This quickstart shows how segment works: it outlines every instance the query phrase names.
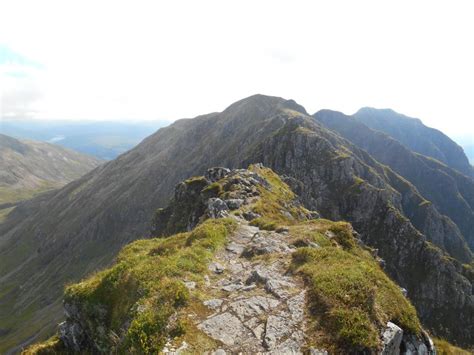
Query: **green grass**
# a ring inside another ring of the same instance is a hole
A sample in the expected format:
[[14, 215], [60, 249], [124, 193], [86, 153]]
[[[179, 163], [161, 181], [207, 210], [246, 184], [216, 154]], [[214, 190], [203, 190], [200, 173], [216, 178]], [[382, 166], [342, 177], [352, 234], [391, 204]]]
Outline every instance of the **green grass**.
[[[322, 220], [289, 229], [301, 238], [311, 238], [323, 247], [318, 249], [304, 247], [297, 250], [292, 256], [292, 272], [302, 275], [308, 288], [309, 304], [309, 313], [314, 322], [314, 334], [323, 333], [322, 345], [336, 352], [352, 350], [374, 350], [378, 348], [380, 332], [388, 321], [392, 321], [408, 332], [418, 334], [421, 328], [415, 309], [401, 293], [399, 288], [382, 270], [369, 252], [358, 247], [350, 233], [349, 225], [344, 223], [333, 223]], [[323, 230], [330, 231], [336, 235], [330, 242], [324, 242]]]
[[424, 200], [417, 206], [422, 207], [431, 205], [431, 202], [427, 200]]
[[[270, 169], [265, 168], [261, 168], [257, 166], [250, 166], [249, 169], [257, 173], [268, 181], [270, 185], [270, 189], [259, 186], [258, 188], [261, 198], [253, 205], [252, 210], [261, 216], [251, 222], [251, 224], [267, 230], [274, 230], [283, 225], [294, 224], [299, 218], [303, 209], [302, 207], [296, 207], [293, 203], [295, 195], [288, 186], [281, 180], [279, 176]], [[282, 213], [286, 211], [288, 213]]]
[[[172, 315], [189, 305], [191, 296], [183, 281], [190, 280], [201, 282], [214, 253], [225, 244], [226, 237], [235, 227], [235, 223], [232, 219], [206, 220], [190, 233], [183, 233], [162, 239], [150, 239], [136, 241], [125, 247], [119, 255], [115, 265], [90, 277], [84, 281], [66, 288], [64, 299], [66, 303], [78, 305], [82, 314], [88, 321], [92, 331], [91, 335], [102, 350], [107, 351], [118, 350], [145, 353], [155, 353], [161, 350], [169, 335], [177, 336], [186, 332], [186, 326], [178, 322], [171, 324], [169, 320]], [[100, 326], [117, 334], [125, 333], [125, 340], [117, 349], [112, 339], [100, 333]], [[129, 328], [124, 325], [131, 319]]]
[[390, 321], [394, 322], [405, 330], [415, 333], [419, 333], [420, 325], [413, 306], [405, 299], [398, 288], [369, 257], [363, 258], [336, 247], [329, 247], [320, 249], [300, 248], [293, 256], [293, 266], [297, 272], [303, 275], [309, 288], [310, 306], [317, 318], [321, 318], [322, 322], [326, 323], [332, 342], [344, 349], [357, 349], [361, 350], [377, 348], [380, 328]]
[[3, 223], [5, 221], [9, 214], [15, 207], [11, 207], [9, 208], [1, 209], [0, 212], [0, 223]]
[[433, 340], [438, 355], [472, 355], [472, 352], [463, 349], [455, 346], [446, 341], [442, 339], [437, 338], [433, 338]]
[[[206, 315], [201, 299], [205, 289], [201, 287], [208, 263], [212, 260], [214, 253], [224, 246], [227, 236], [235, 227], [236, 222], [230, 219], [205, 220], [191, 232], [179, 233], [167, 238], [139, 240], [128, 245], [119, 254], [115, 265], [67, 288], [64, 301], [78, 306], [81, 314], [87, 321], [90, 335], [103, 352], [158, 353], [169, 336], [193, 345], [193, 351], [204, 352], [219, 345], [196, 328], [191, 319], [179, 315], [196, 314]], [[379, 266], [367, 247], [360, 246], [353, 236], [351, 225], [345, 222], [333, 222], [325, 219], [307, 220], [307, 211], [295, 202], [295, 195], [279, 177], [269, 169], [251, 165], [250, 169], [266, 179], [269, 187], [258, 186], [259, 199], [253, 204], [242, 207], [239, 212], [252, 210], [261, 216], [250, 223], [263, 229], [274, 230], [281, 226], [289, 227], [290, 243], [298, 248], [293, 254], [278, 255], [279, 259], [284, 258], [290, 272], [303, 278], [308, 292], [307, 304], [308, 328], [306, 333], [310, 344], [337, 353], [346, 353], [350, 350], [376, 352], [380, 350], [380, 335], [389, 320], [394, 322], [406, 332], [418, 334], [421, 328], [415, 309]], [[204, 193], [232, 196], [231, 185], [225, 178], [200, 191]], [[102, 328], [124, 340], [117, 345], [110, 336], [103, 336]], [[197, 282], [197, 290], [189, 291], [184, 285], [184, 280]], [[187, 184], [202, 186], [202, 178], [185, 180]], [[310, 242], [316, 243], [319, 247], [309, 248]], [[186, 206], [176, 206], [181, 210]]]
[[67, 352], [62, 343], [56, 335], [46, 341], [38, 344], [35, 344], [22, 351], [22, 355], [50, 355], [63, 354], [67, 353]]
[[222, 184], [218, 182], [214, 182], [203, 189], [202, 193], [207, 197], [209, 198], [212, 197], [216, 197], [220, 196], [223, 192], [223, 188]]
[[41, 193], [60, 187], [60, 185], [46, 182], [40, 185], [42, 186], [32, 189], [20, 188], [0, 187], [0, 204], [9, 203], [14, 203], [25, 200], [30, 199]]
[[[253, 207], [253, 211], [262, 215], [250, 223], [264, 229], [273, 230], [282, 225], [289, 226], [292, 245], [303, 246], [311, 242], [318, 244], [320, 248], [302, 247], [292, 254], [291, 271], [302, 276], [308, 288], [308, 311], [313, 329], [307, 332], [310, 341], [338, 353], [343, 353], [349, 350], [362, 350], [377, 351], [380, 346], [380, 334], [389, 320], [395, 323], [407, 332], [418, 334], [422, 329], [414, 307], [402, 294], [399, 287], [387, 276], [370, 253], [370, 248], [359, 246], [352, 234], [352, 226], [345, 222], [335, 222], [322, 219], [307, 221], [301, 217], [301, 208], [292, 204], [295, 196], [286, 184], [271, 170], [252, 167], [256, 171], [271, 184], [270, 190], [259, 188], [261, 198]], [[365, 182], [361, 179], [355, 182], [358, 187]]]

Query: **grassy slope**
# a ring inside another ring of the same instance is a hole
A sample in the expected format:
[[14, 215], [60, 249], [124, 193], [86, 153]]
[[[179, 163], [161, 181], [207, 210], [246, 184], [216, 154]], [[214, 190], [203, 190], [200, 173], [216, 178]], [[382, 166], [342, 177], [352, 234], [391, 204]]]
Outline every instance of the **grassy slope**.
[[[302, 217], [306, 211], [293, 202], [294, 195], [272, 170], [252, 167], [271, 184], [269, 188], [260, 187], [261, 200], [249, 207], [263, 216], [253, 224], [276, 228], [281, 225], [289, 226], [291, 239], [298, 250], [292, 255], [281, 255], [289, 259], [290, 272], [302, 276], [306, 283], [309, 296], [307, 313], [310, 320], [309, 343], [317, 347], [324, 347], [332, 351], [343, 351], [349, 349], [376, 349], [380, 347], [379, 335], [388, 320], [395, 322], [407, 332], [419, 333], [420, 325], [415, 309], [379, 266], [368, 248], [362, 247], [354, 239], [350, 225], [343, 222], [332, 222], [324, 219], [309, 221]], [[200, 286], [207, 271], [207, 265], [215, 252], [225, 244], [227, 235], [232, 232], [235, 225], [231, 219], [206, 220], [191, 232], [176, 234], [166, 238], [135, 241], [123, 249], [113, 267], [92, 276], [82, 282], [68, 287], [65, 292], [65, 301], [80, 305], [82, 314], [87, 318], [92, 328], [106, 323], [107, 328], [126, 340], [120, 344], [120, 350], [152, 353], [161, 350], [168, 335], [195, 345], [194, 351], [210, 350], [217, 345], [199, 331], [184, 317], [169, 317], [175, 313], [184, 315], [201, 307], [202, 286], [190, 292], [183, 284], [183, 280], [196, 281]], [[50, 353], [61, 348], [61, 343], [53, 338], [46, 343], [33, 346], [26, 353]], [[93, 332], [97, 344], [105, 349], [112, 349], [114, 345], [110, 338], [100, 336], [98, 332]], [[225, 179], [218, 183], [220, 196], [233, 193], [225, 191]], [[321, 248], [308, 248], [308, 242], [316, 242]], [[122, 326], [130, 320], [128, 330]]]
[[33, 189], [25, 189], [4, 187], [0, 187], [0, 205], [7, 205], [7, 208], [0, 209], [0, 222], [1, 224], [4, 220], [13, 209], [14, 207], [9, 206], [9, 204], [15, 204], [22, 201], [30, 199], [44, 192], [52, 190], [58, 188], [62, 186], [62, 184], [58, 184], [45, 182], [40, 187]]
[[441, 339], [435, 338], [432, 340], [434, 341], [437, 352], [438, 355], [472, 355], [473, 352], [462, 349], [458, 347], [452, 345], [446, 341]]

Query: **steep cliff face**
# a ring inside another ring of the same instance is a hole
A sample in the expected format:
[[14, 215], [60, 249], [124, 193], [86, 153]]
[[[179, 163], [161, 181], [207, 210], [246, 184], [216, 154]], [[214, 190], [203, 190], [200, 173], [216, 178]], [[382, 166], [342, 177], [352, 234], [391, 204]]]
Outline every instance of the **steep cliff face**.
[[[258, 165], [245, 170], [212, 169], [203, 177], [189, 179], [176, 186], [174, 200], [166, 209], [157, 211], [155, 230], [160, 238], [136, 241], [122, 250], [114, 266], [66, 289], [64, 301], [66, 320], [59, 327], [57, 337], [28, 349], [27, 354], [54, 351], [107, 353], [116, 352], [149, 353], [202, 352], [237, 353], [301, 353], [305, 351], [313, 354], [342, 353], [364, 353], [399, 354], [411, 353], [435, 354], [435, 348], [429, 336], [421, 327], [415, 310], [399, 288], [383, 272], [374, 250], [363, 245], [349, 224], [319, 219], [317, 213], [308, 211], [296, 199], [296, 195], [270, 170]], [[179, 233], [165, 237], [173, 228]]]
[[[449, 249], [459, 241], [453, 228], [435, 209], [424, 203], [425, 199], [414, 187], [388, 168], [378, 163], [367, 153], [317, 123], [295, 101], [257, 95], [233, 104], [224, 111], [177, 122], [151, 136], [134, 149], [55, 193], [19, 206], [0, 227], [2, 252], [0, 260], [0, 276], [6, 291], [0, 294], [2, 341], [7, 349], [34, 335], [42, 337], [61, 316], [59, 300], [63, 284], [109, 264], [123, 245], [147, 233], [151, 227], [151, 216], [156, 209], [165, 206], [178, 182], [191, 176], [204, 174], [210, 166], [247, 167], [249, 163], [263, 163], [283, 175], [307, 208], [318, 211], [324, 218], [351, 221], [366, 243], [377, 248], [387, 264], [387, 272], [408, 290], [410, 298], [420, 311], [420, 317], [435, 333], [466, 344], [472, 344], [473, 306], [472, 286], [468, 266], [464, 267], [437, 247], [448, 249], [461, 260], [468, 260], [462, 246]], [[173, 234], [175, 224], [192, 228], [198, 220], [176, 215], [172, 223], [163, 230], [166, 235]], [[261, 219], [254, 223], [263, 228], [271, 226], [273, 222]], [[158, 221], [167, 221], [171, 211], [164, 209]], [[202, 182], [195, 180], [197, 192]], [[461, 315], [455, 322], [452, 314]], [[437, 322], [444, 316], [447, 322]]]
[[[415, 186], [422, 196], [428, 200], [425, 204], [432, 204], [440, 213], [449, 217], [450, 221], [445, 218], [430, 218], [439, 222], [420, 225], [418, 217], [410, 218], [417, 228], [432, 239], [438, 240], [437, 245], [443, 244], [452, 255], [462, 261], [468, 261], [465, 256], [469, 253], [462, 239], [466, 239], [472, 251], [474, 247], [474, 194], [474, 180], [443, 164], [438, 161], [411, 151], [398, 141], [379, 131], [372, 130], [355, 117], [345, 115], [339, 112], [327, 110], [323, 110], [312, 116], [326, 127], [336, 132], [367, 152], [378, 161], [388, 166]], [[406, 204], [404, 208], [406, 216], [410, 216], [416, 213], [410, 205]], [[433, 208], [427, 205], [425, 209], [426, 213], [436, 214]], [[439, 235], [449, 235], [444, 242], [440, 239]], [[456, 223], [463, 236], [459, 235], [458, 230], [454, 227], [452, 222]]]
[[399, 141], [412, 150], [419, 153], [433, 158], [438, 160], [470, 177], [474, 177], [474, 171], [469, 161], [462, 148], [443, 133], [435, 129], [425, 126], [421, 120], [409, 117], [398, 113], [390, 109], [362, 108], [353, 116], [369, 127], [387, 134]]
[[[321, 127], [303, 117], [288, 123], [281, 131], [261, 144], [258, 160], [271, 167], [280, 174], [290, 176], [302, 200], [307, 207], [318, 210], [325, 218], [349, 220], [361, 234], [361, 238], [368, 244], [378, 249], [381, 256], [386, 262], [387, 271], [400, 285], [408, 290], [410, 296], [418, 310], [422, 321], [438, 333], [468, 344], [472, 342], [474, 315], [474, 298], [472, 292], [472, 274], [469, 267], [449, 258], [427, 241], [425, 236], [421, 234], [403, 214], [402, 195], [383, 181], [393, 180], [391, 186], [399, 185], [401, 178], [394, 173], [379, 165], [365, 153], [353, 147], [350, 154], [338, 147], [339, 139], [330, 134], [321, 134]], [[454, 294], [463, 296], [452, 298]], [[464, 324], [462, 328], [458, 326], [460, 322]]]

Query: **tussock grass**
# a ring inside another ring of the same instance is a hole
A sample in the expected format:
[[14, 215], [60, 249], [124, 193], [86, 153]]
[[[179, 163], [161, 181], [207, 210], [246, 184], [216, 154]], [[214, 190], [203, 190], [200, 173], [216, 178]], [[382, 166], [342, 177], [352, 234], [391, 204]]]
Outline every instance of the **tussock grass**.
[[438, 355], [472, 355], [472, 352], [459, 348], [442, 339], [437, 338], [433, 338], [433, 341], [435, 345], [436, 349]]
[[[116, 264], [111, 268], [93, 275], [84, 281], [65, 288], [65, 302], [80, 305], [82, 315], [94, 323], [91, 328], [103, 326], [117, 334], [126, 331], [125, 340], [121, 350], [145, 353], [155, 353], [163, 347], [168, 336], [178, 336], [186, 332], [186, 327], [179, 322], [169, 323], [170, 316], [189, 304], [190, 294], [182, 280], [192, 280], [200, 282], [207, 270], [207, 266], [215, 252], [224, 245], [227, 236], [235, 227], [235, 223], [232, 219], [206, 220], [190, 233], [183, 233], [163, 239], [139, 240], [125, 247], [119, 255]], [[114, 343], [98, 333], [90, 335], [105, 349], [114, 349]], [[128, 329], [124, 326], [126, 322], [130, 322]]]
[[378, 349], [380, 329], [390, 320], [409, 332], [418, 334], [421, 328], [415, 309], [402, 294], [398, 286], [389, 279], [367, 252], [358, 251], [359, 256], [340, 247], [328, 246], [323, 248], [316, 249], [307, 247], [297, 250], [293, 255], [292, 267], [294, 272], [301, 274], [304, 278], [309, 290], [309, 304], [311, 316], [326, 327], [327, 342], [342, 349], [361, 350]]
[[37, 344], [32, 345], [23, 351], [22, 350], [22, 355], [53, 355], [66, 354], [67, 352], [63, 345], [57, 336], [54, 336], [44, 342]]

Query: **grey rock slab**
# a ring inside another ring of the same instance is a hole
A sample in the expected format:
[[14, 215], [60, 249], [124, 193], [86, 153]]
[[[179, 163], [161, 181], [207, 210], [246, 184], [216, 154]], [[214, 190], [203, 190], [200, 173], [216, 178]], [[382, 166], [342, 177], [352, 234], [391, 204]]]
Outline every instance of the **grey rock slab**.
[[242, 299], [232, 303], [229, 306], [238, 317], [242, 320], [259, 315], [263, 313], [271, 310], [278, 306], [280, 303], [279, 301], [272, 298], [260, 296], [253, 296], [253, 297]]
[[236, 239], [249, 240], [253, 238], [255, 234], [259, 233], [259, 229], [260, 228], [243, 224], [241, 224], [234, 233], [234, 238]]
[[244, 247], [241, 245], [234, 242], [231, 242], [226, 246], [226, 250], [234, 254], [239, 255], [243, 253]]
[[302, 354], [301, 349], [301, 347], [304, 343], [304, 334], [301, 332], [296, 332], [292, 334], [293, 335], [278, 345], [274, 351], [273, 350], [274, 353], [283, 354]]
[[215, 316], [208, 319], [198, 325], [198, 328], [214, 339], [216, 339], [220, 341], [224, 344], [228, 346], [238, 345], [241, 339], [245, 337], [248, 332], [246, 328], [238, 318], [230, 313], [226, 312]]
[[213, 262], [209, 264], [208, 269], [212, 272], [213, 272], [217, 274], [223, 273], [225, 269], [225, 266], [217, 262]]
[[270, 315], [267, 320], [265, 330], [264, 343], [267, 349], [271, 350], [275, 348], [279, 344], [280, 340], [292, 332], [291, 326], [291, 322], [289, 318], [285, 316], [280, 316]]
[[403, 343], [405, 347], [405, 353], [403, 354], [410, 355], [430, 355], [431, 352], [428, 349], [427, 345], [422, 340], [417, 337], [413, 335], [404, 334], [402, 340]]
[[225, 286], [224, 285], [221, 289], [224, 291], [229, 292], [234, 292], [239, 290], [243, 288], [245, 286], [241, 284], [230, 284]]
[[270, 293], [279, 298], [280, 298], [284, 299], [288, 297], [289, 293], [286, 289], [295, 286], [295, 284], [282, 280], [275, 279], [271, 279], [266, 281], [265, 286], [265, 290]]
[[384, 331], [382, 335], [383, 347], [381, 354], [384, 355], [399, 355], [400, 351], [400, 346], [403, 336], [403, 330], [395, 324], [391, 322], [388, 322]]
[[235, 274], [243, 271], [244, 270], [244, 266], [240, 263], [231, 263], [231, 265], [229, 267], [230, 271]]
[[293, 283], [288, 281], [287, 278], [279, 274], [278, 271], [268, 269], [256, 268], [245, 281], [246, 284], [259, 283], [263, 283], [266, 291], [270, 293], [279, 298], [286, 298], [290, 295], [287, 289], [297, 286]]
[[204, 301], [203, 304], [209, 308], [213, 310], [215, 310], [220, 309], [221, 305], [222, 305], [223, 301], [222, 299], [209, 299], [211, 300]]
[[293, 321], [298, 322], [302, 322], [304, 317], [305, 299], [305, 292], [303, 291], [297, 295], [289, 299], [288, 298], [287, 305]]
[[287, 244], [279, 240], [272, 239], [267, 236], [258, 236], [252, 240], [252, 244], [248, 245], [243, 252], [243, 256], [250, 258], [257, 255], [261, 255], [273, 253], [289, 253], [290, 249]]
[[247, 328], [249, 328], [257, 339], [261, 340], [265, 330], [265, 325], [259, 318], [255, 317], [250, 319], [244, 323]]
[[249, 291], [254, 289], [258, 286], [256, 284], [253, 284], [245, 286], [242, 288], [242, 291]]

